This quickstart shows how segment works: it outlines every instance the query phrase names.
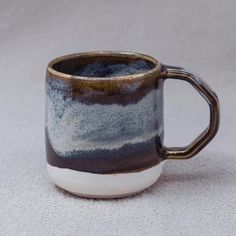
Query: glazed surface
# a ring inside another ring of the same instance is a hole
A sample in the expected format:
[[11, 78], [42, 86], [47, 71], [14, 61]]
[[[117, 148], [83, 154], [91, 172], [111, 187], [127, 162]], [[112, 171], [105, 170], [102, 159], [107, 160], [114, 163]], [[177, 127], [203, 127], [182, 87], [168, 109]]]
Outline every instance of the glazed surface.
[[[87, 64], [78, 66], [77, 68], [73, 68], [72, 70], [69, 70], [69, 73], [76, 76], [86, 77], [85, 79], [88, 77], [98, 77], [102, 79], [110, 78], [115, 80], [117, 76], [121, 76], [130, 75], [147, 72], [153, 68], [153, 64], [150, 63], [144, 60], [139, 59], [141, 60], [137, 60], [126, 62], [120, 62], [108, 60], [106, 61], [95, 60], [94, 62]], [[61, 65], [60, 71], [64, 71], [62, 66]], [[66, 73], [68, 70], [67, 68]]]
[[49, 138], [52, 146], [57, 153], [64, 156], [70, 156], [79, 151], [108, 150], [113, 150], [118, 149], [127, 144], [139, 144], [161, 135], [163, 130], [162, 121], [162, 90], [151, 90], [141, 99], [135, 103], [124, 105], [114, 103], [110, 105], [104, 104], [84, 104], [71, 96], [67, 98], [67, 89], [60, 81], [54, 80], [54, 85], [51, 83], [47, 85], [47, 126]]
[[[164, 151], [162, 147], [163, 133], [163, 96], [161, 88], [163, 85], [161, 80], [150, 88], [133, 86], [132, 90], [121, 91], [119, 96], [123, 97], [133, 95], [133, 100], [126, 104], [117, 103], [115, 98], [112, 103], [105, 104], [98, 101], [94, 103], [83, 102], [80, 96], [73, 96], [73, 87], [69, 84], [57, 79], [48, 78], [46, 85], [46, 135], [47, 157], [48, 163], [60, 167], [70, 168], [75, 170], [86, 171], [94, 173], [110, 173], [135, 171], [151, 167], [159, 163], [162, 159]], [[134, 95], [143, 89], [146, 91], [141, 98]], [[96, 96], [97, 91], [91, 91], [86, 95], [91, 97]], [[103, 96], [109, 96], [105, 91]], [[109, 99], [112, 100], [112, 94]]]
[[[46, 138], [47, 162], [53, 166], [87, 172], [102, 174], [137, 172], [154, 166], [162, 161], [166, 155], [162, 144], [164, 131], [163, 126], [163, 81], [160, 66], [154, 59], [141, 54], [108, 52], [98, 52], [72, 55], [56, 59], [51, 63], [47, 72], [46, 87]], [[113, 77], [117, 75], [122, 77]]]

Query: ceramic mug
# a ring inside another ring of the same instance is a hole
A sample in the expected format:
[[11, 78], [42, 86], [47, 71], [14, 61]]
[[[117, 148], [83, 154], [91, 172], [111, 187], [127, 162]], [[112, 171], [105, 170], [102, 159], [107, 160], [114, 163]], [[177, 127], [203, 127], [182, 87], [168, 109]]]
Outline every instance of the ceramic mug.
[[[164, 65], [151, 56], [128, 52], [99, 51], [81, 53], [63, 56], [52, 60], [47, 67], [46, 90], [46, 140], [47, 168], [49, 176], [56, 185], [76, 195], [97, 198], [110, 198], [126, 196], [139, 192], [154, 184], [160, 175], [165, 160], [176, 159], [181, 160], [190, 158], [195, 155], [211, 141], [217, 132], [219, 125], [219, 103], [216, 94], [196, 75], [182, 68]], [[163, 117], [163, 86], [166, 79], [176, 79], [188, 81], [203, 97], [210, 106], [210, 119], [209, 126], [189, 145], [185, 147], [165, 147], [163, 143], [164, 130]]]

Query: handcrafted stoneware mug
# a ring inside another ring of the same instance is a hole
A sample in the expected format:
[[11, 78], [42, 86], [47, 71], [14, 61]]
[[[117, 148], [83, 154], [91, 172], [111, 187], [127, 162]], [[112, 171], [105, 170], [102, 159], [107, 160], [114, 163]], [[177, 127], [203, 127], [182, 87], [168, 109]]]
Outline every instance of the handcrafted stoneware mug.
[[[112, 198], [130, 195], [143, 190], [155, 183], [161, 173], [164, 161], [171, 159], [181, 160], [191, 158], [207, 145], [213, 138], [217, 132], [219, 124], [219, 103], [216, 94], [197, 76], [182, 68], [164, 65], [150, 56], [137, 53], [109, 51], [99, 51], [74, 54], [57, 58], [50, 62], [47, 68], [46, 89], [46, 139], [47, 169], [50, 177], [57, 186], [77, 195], [95, 198]], [[164, 130], [163, 117], [163, 87], [165, 80], [170, 78], [188, 81], [202, 96], [210, 106], [210, 119], [209, 126], [189, 145], [185, 147], [165, 147], [163, 143]]]

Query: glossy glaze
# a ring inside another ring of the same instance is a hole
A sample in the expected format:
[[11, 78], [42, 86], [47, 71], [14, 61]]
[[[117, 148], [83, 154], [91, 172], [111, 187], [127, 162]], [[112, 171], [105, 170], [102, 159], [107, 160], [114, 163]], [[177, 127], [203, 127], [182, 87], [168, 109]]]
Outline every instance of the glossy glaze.
[[[46, 87], [46, 136], [47, 158], [48, 163], [55, 166], [70, 169], [95, 173], [110, 173], [133, 172], [139, 171], [153, 166], [159, 163], [164, 158], [163, 139], [164, 132], [163, 125], [163, 84], [164, 80], [160, 78], [158, 73], [155, 71], [149, 77], [145, 77], [135, 81], [130, 77], [121, 81], [114, 77], [98, 82], [95, 79], [93, 83], [83, 86], [88, 80], [64, 80], [49, 73], [47, 74]], [[68, 70], [68, 66], [63, 65], [62, 68]], [[98, 86], [103, 83], [102, 89]]]

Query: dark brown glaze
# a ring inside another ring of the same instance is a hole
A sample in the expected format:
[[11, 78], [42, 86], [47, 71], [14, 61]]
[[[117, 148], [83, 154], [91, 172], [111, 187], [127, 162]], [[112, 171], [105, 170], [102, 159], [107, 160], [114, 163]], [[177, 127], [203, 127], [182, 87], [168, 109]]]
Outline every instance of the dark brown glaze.
[[46, 145], [47, 161], [50, 165], [62, 168], [69, 168], [69, 169], [93, 173], [106, 174], [124, 173], [131, 172], [138, 172], [156, 165], [162, 161], [165, 157], [165, 151], [163, 147], [162, 142], [163, 137], [157, 137], [142, 143], [136, 144], [128, 144], [118, 149], [108, 150], [81, 151], [79, 151], [69, 156], [62, 156], [56, 153], [51, 145], [46, 128]]
[[[48, 85], [52, 81], [55, 83], [64, 83], [67, 87], [67, 92], [65, 91], [67, 97], [69, 96], [86, 104], [92, 104], [96, 103], [105, 104], [111, 104], [115, 103], [124, 105], [138, 102], [141, 99], [151, 90], [159, 88], [163, 82], [163, 76], [160, 63], [153, 58], [147, 55], [123, 52], [110, 52], [102, 51], [100, 52], [96, 52], [82, 53], [61, 57], [54, 60], [48, 65], [46, 78], [46, 82]], [[97, 60], [101, 61], [104, 60], [113, 61], [117, 61], [126, 63], [130, 61], [141, 59], [152, 65], [150, 70], [144, 73], [113, 77], [115, 78], [85, 77], [75, 76], [68, 72], [73, 71], [78, 67], [79, 68], [83, 65]]]
[[[141, 82], [140, 81], [136, 88], [134, 84], [127, 81], [117, 85], [115, 88], [106, 90], [104, 87], [95, 87], [91, 85], [91, 87], [87, 86], [83, 86], [83, 83], [80, 83], [80, 86], [76, 85], [76, 81], [59, 81], [52, 77], [47, 76], [46, 85], [47, 87], [52, 86], [57, 83], [62, 83], [65, 85], [65, 89], [61, 88], [60, 92], [65, 94], [65, 97], [71, 97], [72, 99], [88, 105], [97, 104], [119, 104], [124, 105], [136, 103], [144, 97], [149, 92], [155, 89], [161, 89], [163, 86], [164, 80], [157, 77], [153, 77], [153, 78], [147, 81]], [[109, 81], [103, 86], [109, 86]]]

